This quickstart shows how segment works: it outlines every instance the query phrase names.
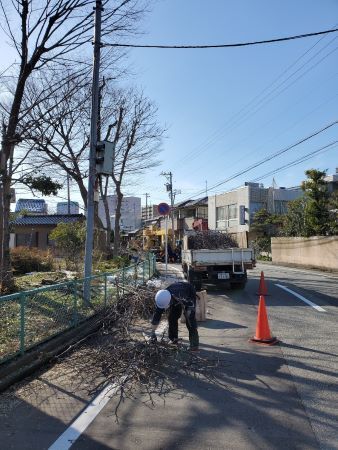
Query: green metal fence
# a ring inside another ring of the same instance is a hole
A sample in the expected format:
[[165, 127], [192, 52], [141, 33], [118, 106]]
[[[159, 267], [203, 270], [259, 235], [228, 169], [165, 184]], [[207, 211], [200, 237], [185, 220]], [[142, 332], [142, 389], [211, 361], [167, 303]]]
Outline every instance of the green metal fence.
[[128, 287], [141, 285], [154, 275], [156, 263], [155, 256], [151, 255], [142, 262], [111, 272], [90, 277], [90, 303], [85, 303], [83, 296], [85, 279], [80, 279], [0, 297], [0, 364], [20, 354], [24, 354], [28, 349], [78, 325], [115, 301]]

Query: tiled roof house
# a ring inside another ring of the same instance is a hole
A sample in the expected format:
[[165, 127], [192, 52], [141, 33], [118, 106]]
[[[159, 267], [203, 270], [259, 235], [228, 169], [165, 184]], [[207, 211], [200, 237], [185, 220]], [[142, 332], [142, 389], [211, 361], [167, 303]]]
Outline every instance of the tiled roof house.
[[85, 220], [85, 216], [81, 214], [62, 215], [58, 214], [54, 215], [42, 215], [36, 214], [34, 215], [29, 215], [19, 216], [11, 222], [12, 233], [11, 236], [11, 247], [26, 246], [33, 247], [37, 247], [42, 250], [46, 250], [53, 245], [49, 237], [50, 234], [59, 223], [70, 223], [81, 222]]

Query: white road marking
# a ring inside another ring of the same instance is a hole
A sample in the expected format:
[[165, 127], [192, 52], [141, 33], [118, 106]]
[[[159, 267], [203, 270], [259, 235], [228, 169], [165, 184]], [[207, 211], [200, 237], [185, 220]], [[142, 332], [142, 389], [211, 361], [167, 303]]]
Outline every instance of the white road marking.
[[80, 415], [65, 431], [49, 448], [48, 450], [68, 450], [79, 437], [86, 429], [96, 417], [112, 397], [120, 388], [121, 382], [107, 385], [101, 392], [86, 408]]
[[301, 300], [309, 305], [318, 311], [322, 312], [326, 312], [326, 310], [312, 302], [301, 295], [293, 291], [285, 286], [278, 284], [275, 285], [278, 286], [278, 287], [290, 293]]

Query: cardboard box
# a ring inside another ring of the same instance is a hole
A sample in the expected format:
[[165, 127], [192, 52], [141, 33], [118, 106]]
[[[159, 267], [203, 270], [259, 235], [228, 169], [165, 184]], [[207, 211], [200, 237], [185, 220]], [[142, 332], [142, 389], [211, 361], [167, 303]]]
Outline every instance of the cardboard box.
[[[197, 322], [199, 322], [207, 320], [206, 317], [207, 297], [207, 293], [206, 289], [201, 291], [197, 292], [196, 309], [196, 318]], [[185, 323], [185, 317], [182, 311], [181, 319], [181, 323]]]

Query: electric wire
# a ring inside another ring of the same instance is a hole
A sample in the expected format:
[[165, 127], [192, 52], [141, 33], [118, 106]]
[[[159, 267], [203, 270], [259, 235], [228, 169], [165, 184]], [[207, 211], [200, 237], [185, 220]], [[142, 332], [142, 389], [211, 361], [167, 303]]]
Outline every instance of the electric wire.
[[192, 45], [168, 45], [148, 44], [144, 44], [102, 43], [103, 47], [109, 46], [114, 47], [141, 48], [171, 49], [202, 49], [223, 48], [227, 48], [242, 47], [251, 46], [281, 42], [306, 38], [321, 35], [337, 32], [338, 28], [329, 29], [317, 32], [307, 33], [303, 34], [284, 37], [269, 39], [254, 41], [236, 43], [222, 44], [214, 44]]
[[[252, 183], [260, 181], [270, 176], [283, 171], [291, 167], [295, 166], [316, 156], [319, 154], [324, 153], [337, 147], [338, 141], [336, 140], [324, 146], [309, 153], [280, 167], [272, 170], [260, 176], [250, 180], [249, 182]], [[213, 194], [217, 194], [223, 192], [220, 190], [212, 190]], [[244, 186], [242, 184], [230, 190], [236, 190]]]
[[291, 64], [285, 69], [267, 86], [262, 90], [253, 98], [247, 103], [240, 108], [235, 114], [220, 127], [216, 130], [202, 143], [198, 145], [194, 148], [187, 154], [180, 160], [182, 160], [192, 154], [200, 148], [208, 145], [214, 141], [224, 130], [227, 126], [239, 116], [257, 100], [267, 91], [273, 86], [293, 67], [316, 46], [327, 36], [323, 35], [320, 39], [303, 53]]
[[[322, 102], [295, 122], [290, 126], [285, 129], [254, 148], [245, 154], [240, 158], [236, 159], [236, 163], [231, 166], [227, 167], [229, 169], [235, 167], [242, 161], [255, 154], [265, 146], [265, 145], [286, 133], [294, 128], [302, 122], [311, 115], [328, 104], [336, 100], [338, 93], [334, 95], [330, 94], [329, 98]], [[238, 145], [246, 141], [254, 134], [263, 129], [267, 125], [272, 122], [275, 118], [272, 120], [270, 120], [261, 126], [256, 128], [245, 138], [232, 145], [229, 150], [227, 148], [227, 154], [238, 150]], [[275, 117], [277, 117], [281, 114], [289, 111], [291, 107], [288, 107]], [[207, 162], [196, 169], [198, 171], [203, 168], [207, 167]], [[218, 162], [222, 162], [222, 158], [218, 158]], [[215, 175], [221, 171], [217, 171], [213, 173]], [[294, 107], [295, 103], [291, 106]]]
[[[213, 190], [218, 187], [232, 180], [237, 178], [242, 175], [283, 154], [296, 147], [320, 134], [336, 125], [337, 125], [338, 121], [336, 120], [318, 130], [303, 138], [297, 141], [297, 142], [279, 150], [264, 158], [252, 164], [244, 169], [225, 179], [209, 187], [209, 190]], [[197, 197], [201, 195], [205, 192], [205, 188], [195, 194], [194, 197]]]
[[251, 110], [247, 111], [232, 124], [227, 127], [216, 137], [211, 139], [204, 144], [196, 151], [197, 147], [179, 160], [176, 165], [179, 163], [180, 167], [188, 161], [195, 159], [213, 145], [222, 137], [228, 134], [244, 122], [248, 120], [258, 112], [265, 106], [279, 96], [321, 63], [333, 53], [338, 50], [338, 47], [336, 47], [326, 54], [319, 60], [302, 73], [295, 79], [293, 80], [271, 98], [268, 98], [282, 86], [283, 84], [303, 68], [331, 44], [337, 37], [336, 37], [323, 47], [314, 55], [310, 58], [298, 69], [271, 91], [262, 98], [257, 104], [250, 108]]
[[252, 182], [256, 182], [266, 178], [269, 176], [273, 175], [289, 168], [299, 164], [310, 159], [319, 154], [323, 153], [327, 151], [332, 150], [332, 148], [337, 148], [338, 141], [337, 140], [328, 144], [305, 155], [282, 166], [252, 180]]

